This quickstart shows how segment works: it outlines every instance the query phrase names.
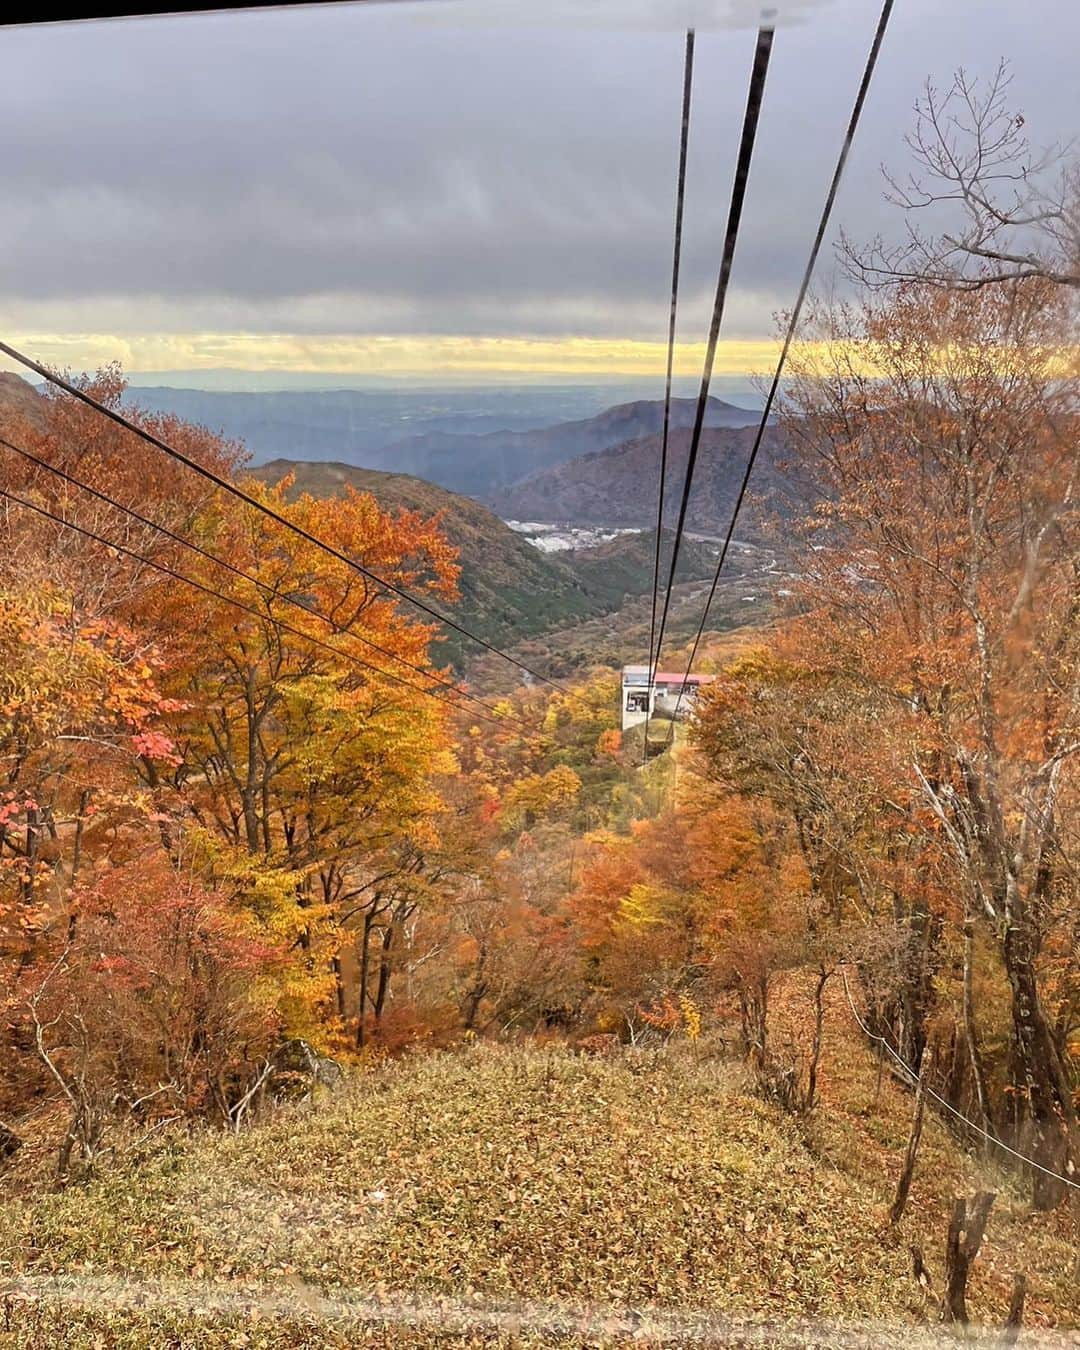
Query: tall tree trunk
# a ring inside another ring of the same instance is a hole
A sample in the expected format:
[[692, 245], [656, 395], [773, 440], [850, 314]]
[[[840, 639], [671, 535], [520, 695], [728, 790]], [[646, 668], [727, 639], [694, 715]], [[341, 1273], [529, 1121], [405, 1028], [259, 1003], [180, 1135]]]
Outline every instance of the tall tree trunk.
[[899, 987], [899, 1015], [895, 1038], [901, 1058], [918, 1071], [927, 1043], [927, 1026], [935, 1001], [934, 978], [941, 921], [931, 912], [920, 893], [906, 918], [905, 942], [902, 950]]
[[981, 1246], [986, 1224], [995, 1196], [993, 1192], [978, 1192], [970, 1203], [960, 1196], [954, 1200], [946, 1247], [945, 1286], [940, 1315], [941, 1322], [967, 1325], [966, 1290], [971, 1267]]
[[1060, 987], [1067, 991], [1066, 996], [1061, 999], [1053, 1028], [1053, 1036], [1059, 1055], [1064, 1055], [1069, 1034], [1075, 1024], [1076, 1015], [1080, 1010], [1080, 938], [1080, 906], [1074, 916], [1068, 949], [1070, 953], [1065, 969], [1060, 978]]
[[740, 978], [739, 997], [743, 1036], [746, 1056], [759, 1072], [763, 1071], [767, 1062], [768, 977], [755, 975], [747, 979]]
[[973, 983], [974, 921], [969, 915], [964, 924], [963, 969], [963, 1029], [982, 1126], [991, 1133], [995, 1133], [995, 1125], [978, 1034], [974, 1005]]
[[396, 933], [397, 921], [392, 918], [385, 928], [382, 936], [376, 992], [373, 1004], [373, 1015], [376, 1026], [380, 1023], [390, 985], [391, 973], [391, 950]]
[[[1071, 1156], [1075, 1149], [1076, 1115], [1062, 1068], [1057, 1061], [1056, 1048], [1039, 998], [1035, 959], [1035, 946], [1029, 922], [1014, 919], [1005, 929], [1002, 951], [1012, 996], [1012, 1016], [1016, 1058], [1031, 1136], [1029, 1148], [1033, 1161], [1059, 1176], [1067, 1174], [1068, 1164], [1080, 1161]], [[1033, 1206], [1046, 1211], [1061, 1202], [1067, 1189], [1065, 1182], [1033, 1168]]]
[[916, 1088], [915, 1103], [903, 1167], [898, 1181], [896, 1193], [889, 1215], [888, 1227], [895, 1227], [902, 1217], [906, 1207], [920, 1143], [924, 1118], [926, 1085], [932, 1066], [932, 1056], [928, 1053], [922, 1066]]
[[36, 807], [27, 807], [26, 812], [25, 839], [24, 853], [26, 862], [26, 867], [22, 885], [23, 901], [28, 905], [33, 904], [40, 836], [40, 810]]
[[486, 969], [488, 954], [486, 943], [481, 943], [472, 984], [466, 994], [463, 1009], [463, 1031], [470, 1032], [475, 1031], [475, 1024], [482, 1001], [487, 991]]
[[365, 913], [361, 937], [360, 966], [358, 980], [358, 1002], [356, 1044], [358, 1050], [363, 1050], [366, 1043], [367, 988], [369, 975], [370, 957], [370, 940], [373, 918], [371, 910]]
[[336, 952], [331, 961], [331, 967], [335, 982], [335, 1005], [339, 1019], [343, 1021], [347, 1015], [347, 1004], [341, 959]]
[[246, 692], [247, 750], [244, 781], [241, 792], [241, 799], [247, 850], [253, 854], [260, 852], [262, 840], [259, 826], [258, 801], [260, 788], [258, 766], [258, 717], [255, 700], [256, 694], [256, 669], [249, 666], [246, 682]]
[[807, 1112], [813, 1109], [816, 1098], [819, 1067], [823, 1043], [824, 1001], [824, 991], [831, 972], [821, 967], [815, 988], [814, 1001], [815, 1020], [806, 1094], [801, 1108]]

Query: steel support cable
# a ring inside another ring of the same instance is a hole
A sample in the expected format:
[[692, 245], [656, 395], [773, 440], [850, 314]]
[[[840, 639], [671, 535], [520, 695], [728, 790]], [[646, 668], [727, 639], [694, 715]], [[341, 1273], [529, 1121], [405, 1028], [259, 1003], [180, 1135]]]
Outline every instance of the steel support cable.
[[103, 404], [47, 367], [5, 342], [0, 341], [0, 351], [53, 385], [104, 416], [231, 495], [351, 568], [407, 603], [537, 680], [572, 698], [579, 698], [557, 682], [536, 672], [519, 660], [476, 634], [416, 596], [351, 558], [344, 552], [292, 521], [272, 507], [260, 502], [228, 479], [177, 449], [114, 409]]
[[529, 729], [524, 721], [512, 715], [504, 718], [495, 707], [432, 670], [423, 668], [343, 625], [314, 607], [279, 591], [272, 586], [165, 526], [157, 522], [0, 435], [0, 444], [64, 482], [90, 495], [137, 522], [265, 592], [269, 595], [328, 625], [334, 633], [351, 637], [385, 657], [406, 667], [423, 678], [429, 679], [453, 693], [480, 706], [505, 722]]
[[682, 240], [686, 174], [691, 109], [695, 32], [689, 28], [686, 35], [679, 163], [677, 182], [665, 388], [657, 496], [657, 518], [651, 603], [648, 670], [651, 676], [653, 669], [660, 567], [672, 390], [673, 367]]
[[83, 12], [75, 12], [65, 4], [39, 6], [30, 17], [10, 17], [0, 21], [0, 28], [32, 27], [122, 19], [140, 19], [148, 17], [188, 17], [207, 14], [270, 13], [277, 10], [350, 9], [362, 5], [366, 7], [413, 3], [418, 0], [260, 0], [251, 6], [240, 0], [194, 0], [173, 4], [165, 0], [138, 0], [137, 8], [125, 3], [110, 3], [106, 0], [99, 0], [98, 4], [89, 7]]
[[[1046, 1167], [1006, 1144], [995, 1135], [971, 1120], [926, 1084], [924, 1088], [926, 1094], [974, 1132], [1016, 1159], [1075, 1190], [1080, 1190], [1080, 1183], [1073, 1179]], [[841, 971], [845, 994], [856, 1023], [867, 1038], [881, 1044], [908, 1077], [913, 1086], [919, 1082], [919, 1073], [904, 1060], [885, 1037], [871, 1031], [857, 1011], [849, 988], [846, 971]]]
[[[0, 486], [0, 499], [11, 502], [150, 568], [185, 584], [262, 622], [269, 621], [282, 631], [329, 652], [338, 659], [372, 672], [376, 675], [450, 706], [454, 706], [446, 697], [369, 663], [356, 656], [342, 652], [332, 644], [292, 626], [234, 598], [222, 594], [211, 587], [141, 553], [65, 518]], [[484, 720], [501, 725], [503, 721], [482, 713], [473, 713]]]
[[[710, 382], [756, 137], [773, 39], [773, 29], [764, 27], [758, 30], [723, 248], [699, 394], [690, 441], [685, 475], [656, 647], [655, 664], [659, 667], [681, 543], [708, 401]], [[647, 756], [650, 709], [646, 716], [643, 761]]]
[[760, 417], [729, 525], [677, 699], [667, 740], [670, 744], [683, 692], [694, 663], [758, 454], [760, 449], [785, 365], [791, 347], [835, 202], [843, 173], [863, 109], [895, 0], [884, 0], [861, 80], [793, 310], [790, 314], [781, 351], [762, 413]]

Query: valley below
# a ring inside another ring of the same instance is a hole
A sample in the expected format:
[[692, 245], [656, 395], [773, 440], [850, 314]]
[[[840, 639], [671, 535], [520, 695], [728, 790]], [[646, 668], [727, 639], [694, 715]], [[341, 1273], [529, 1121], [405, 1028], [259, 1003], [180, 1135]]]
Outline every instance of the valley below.
[[[494, 646], [511, 646], [530, 661], [552, 661], [551, 676], [646, 658], [655, 547], [655, 512], [663, 402], [649, 399], [614, 405], [588, 415], [547, 424], [544, 417], [594, 408], [604, 390], [572, 390], [387, 393], [349, 391], [238, 393], [162, 388], [128, 389], [129, 406], [190, 417], [244, 439], [252, 477], [267, 485], [291, 478], [290, 496], [338, 497], [349, 490], [371, 493], [382, 508], [435, 517], [460, 556], [459, 598], [444, 611]], [[734, 501], [739, 467], [758, 414], [715, 397], [709, 403], [698, 485], [694, 488], [672, 601], [669, 634], [684, 645], [696, 629]], [[771, 615], [786, 572], [761, 524], [765, 496], [776, 486], [777, 431], [767, 429], [758, 477], [764, 496], [750, 500], [715, 597], [707, 632], [719, 633], [764, 622]], [[672, 457], [661, 561], [661, 601], [694, 401], [677, 397], [672, 404]], [[445, 662], [488, 686], [513, 687], [504, 667], [447, 626], [437, 647]], [[0, 419], [41, 419], [47, 403], [33, 385], [7, 375], [0, 387]], [[410, 421], [424, 430], [385, 444]], [[274, 458], [267, 453], [286, 444], [298, 453]]]
[[[266, 484], [292, 477], [290, 492], [334, 497], [350, 489], [371, 492], [385, 509], [416, 510], [437, 517], [450, 542], [459, 550], [461, 599], [445, 609], [491, 643], [507, 647], [554, 678], [598, 664], [615, 666], [647, 656], [656, 529], [646, 526], [582, 522], [576, 518], [505, 520], [477, 501], [416, 478], [337, 463], [276, 460], [250, 471]], [[787, 574], [774, 546], [749, 537], [733, 542], [710, 615], [709, 633], [766, 620]], [[720, 553], [720, 527], [713, 533], [688, 530], [681, 548], [669, 630], [672, 640], [685, 642], [696, 629]], [[487, 687], [513, 688], [514, 671], [446, 628], [439, 649], [455, 667]], [[666, 528], [661, 555], [661, 603], [670, 561], [671, 530]]]

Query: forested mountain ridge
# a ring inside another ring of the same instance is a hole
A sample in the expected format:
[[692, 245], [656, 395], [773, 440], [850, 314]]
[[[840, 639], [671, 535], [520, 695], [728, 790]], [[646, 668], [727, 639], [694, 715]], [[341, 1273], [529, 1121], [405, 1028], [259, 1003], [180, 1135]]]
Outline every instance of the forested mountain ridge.
[[[660, 435], [652, 434], [622, 441], [546, 469], [486, 496], [488, 504], [505, 518], [559, 520], [619, 526], [642, 526], [655, 520], [658, 464], [660, 460]], [[687, 521], [689, 529], [714, 534], [726, 529], [756, 431], [756, 426], [706, 428], [701, 439]], [[778, 463], [783, 454], [786, 439], [780, 430], [771, 426], [764, 433], [751, 485], [754, 493], [766, 495], [783, 485]], [[664, 521], [674, 524], [689, 450], [690, 430], [681, 426], [669, 438], [669, 472]], [[750, 502], [745, 525], [753, 523], [753, 506]]]
[[[330, 462], [297, 462], [278, 460], [252, 469], [250, 475], [270, 484], [291, 475], [296, 480], [290, 495], [306, 492], [318, 497], [342, 496], [348, 488], [371, 493], [385, 510], [418, 510], [426, 516], [437, 516], [449, 542], [458, 550], [461, 573], [458, 584], [460, 600], [442, 607], [490, 642], [502, 643], [596, 611], [596, 598], [562, 562], [552, 556], [545, 555], [480, 504], [415, 477]], [[457, 634], [449, 633], [441, 648], [456, 661], [466, 659], [476, 650]]]

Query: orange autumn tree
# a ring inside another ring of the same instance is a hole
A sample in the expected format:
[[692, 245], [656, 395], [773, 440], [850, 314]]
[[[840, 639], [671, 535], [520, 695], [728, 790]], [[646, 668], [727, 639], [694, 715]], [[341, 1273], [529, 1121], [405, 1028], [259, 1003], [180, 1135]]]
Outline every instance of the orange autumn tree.
[[[22, 456], [12, 445], [184, 537], [194, 528], [199, 512], [216, 491], [205, 479], [73, 397], [47, 386], [31, 416], [4, 423], [2, 430], [9, 445], [0, 445], [0, 477], [6, 489], [28, 497], [77, 525], [160, 562], [182, 567], [186, 551], [149, 525], [142, 524]], [[24, 515], [7, 532], [12, 571], [46, 574], [51, 580], [86, 592], [89, 605], [131, 616], [127, 607], [153, 575], [152, 571], [71, 532], [52, 530], [49, 550], [41, 551], [42, 526], [29, 527]], [[170, 415], [147, 413], [131, 402], [119, 367], [109, 365], [92, 377], [66, 374], [69, 381], [105, 407], [117, 410], [212, 472], [228, 477], [240, 469], [246, 456], [241, 446]]]
[[40, 959], [22, 969], [14, 981], [16, 1038], [34, 1046], [45, 1083], [58, 1087], [69, 1114], [58, 1162], [61, 1180], [94, 1165], [111, 1120], [121, 1114], [141, 1123], [194, 1115], [238, 1124], [249, 1099], [250, 1084], [259, 1082], [282, 1030], [274, 993], [277, 973], [288, 957], [283, 948], [270, 945], [226, 891], [208, 889], [176, 866], [162, 850], [150, 846], [98, 874], [92, 886], [75, 885], [72, 892], [73, 921], [46, 934]]
[[927, 1044], [940, 962], [941, 921], [949, 894], [940, 877], [940, 850], [918, 830], [918, 804], [896, 785], [897, 766], [907, 744], [892, 702], [865, 689], [855, 688], [842, 672], [806, 659], [807, 631], [797, 626], [774, 633], [769, 646], [750, 650], [724, 665], [700, 697], [692, 735], [704, 773], [716, 783], [768, 812], [776, 829], [786, 830], [807, 877], [808, 918], [819, 946], [841, 952], [859, 968], [869, 1004], [867, 1015], [876, 1032], [888, 1033], [906, 1061], [918, 1064]]
[[475, 720], [462, 708], [454, 774], [439, 787], [445, 803], [440, 846], [425, 855], [426, 876], [437, 879], [440, 901], [420, 913], [405, 942], [396, 945], [398, 965], [405, 970], [429, 1026], [446, 1036], [455, 1030], [521, 1032], [569, 1027], [580, 1018], [583, 993], [579, 954], [563, 905], [577, 881], [582, 855], [580, 832], [607, 819], [613, 799], [634, 774], [612, 751], [612, 733], [617, 717], [617, 683], [609, 672], [599, 673], [557, 691], [547, 686], [522, 687], [501, 701], [497, 723]]
[[[167, 644], [141, 621], [140, 602], [161, 583], [159, 574], [110, 548], [34, 512], [33, 506], [131, 549], [169, 563], [178, 551], [158, 534], [27, 460], [8, 446], [0, 446], [0, 483], [29, 506], [5, 499], [0, 520], [0, 642], [4, 644], [2, 750], [7, 788], [7, 817], [0, 849], [10, 892], [13, 879], [44, 902], [63, 908], [65, 893], [87, 858], [124, 848], [125, 832], [116, 825], [148, 809], [136, 765], [168, 761], [176, 754], [162, 719], [173, 708], [163, 689]], [[176, 465], [150, 463], [162, 458], [131, 435], [67, 395], [46, 395], [23, 417], [4, 424], [5, 438], [40, 459], [139, 506], [142, 511], [178, 528], [206, 498], [205, 483]], [[143, 418], [151, 429], [170, 435], [198, 461], [225, 473], [238, 461], [239, 449], [169, 418]], [[118, 406], [125, 388], [117, 368], [110, 368], [76, 383], [109, 407]]]
[[82, 613], [71, 595], [52, 588], [0, 590], [0, 890], [0, 958], [23, 963], [52, 923], [73, 924], [72, 891], [88, 868], [125, 857], [143, 831], [151, 801], [137, 779], [139, 762], [172, 763], [176, 753], [164, 720], [174, 706], [161, 691], [161, 657], [152, 644], [116, 620]]
[[[168, 636], [145, 624], [142, 606], [147, 596], [162, 589], [161, 574], [89, 536], [96, 535], [167, 565], [178, 562], [179, 546], [16, 452], [13, 445], [175, 529], [185, 529], [207, 497], [206, 483], [69, 395], [48, 393], [2, 428], [10, 445], [0, 446], [3, 487], [28, 505], [5, 499], [0, 524], [0, 619], [5, 647], [4, 754], [9, 793], [8, 822], [0, 856], [6, 857], [8, 880], [18, 871], [47, 906], [64, 911], [65, 892], [88, 862], [125, 853], [129, 831], [152, 809], [139, 770], [176, 757], [163, 716], [176, 710], [164, 691]], [[240, 460], [240, 449], [176, 419], [133, 414], [151, 430], [170, 437], [195, 460], [218, 472], [229, 472]], [[119, 407], [125, 387], [117, 367], [74, 382], [108, 407]], [[81, 533], [33, 511], [34, 506], [89, 533]], [[9, 803], [22, 794], [21, 821]]]
[[441, 915], [418, 934], [420, 943], [442, 944], [449, 957], [430, 992], [455, 1009], [458, 1024], [464, 1032], [479, 1034], [494, 1028], [528, 1030], [570, 1019], [578, 998], [572, 954], [566, 947], [560, 910], [574, 862], [574, 820], [581, 808], [581, 778], [562, 756], [544, 707], [561, 696], [529, 691], [514, 701], [515, 720], [497, 726], [468, 724], [457, 751], [459, 773], [444, 791], [452, 821], [439, 860], [448, 881]]
[[[874, 913], [903, 970], [888, 1033], [916, 1061], [943, 993], [963, 1047], [959, 1079], [940, 1086], [1052, 1172], [1066, 1172], [1080, 1158], [1075, 1103], [1073, 995], [1077, 860], [1070, 812], [1076, 800], [1080, 655], [1075, 366], [1070, 302], [1061, 289], [1036, 279], [962, 292], [913, 285], [815, 315], [816, 344], [795, 356], [789, 427], [797, 479], [821, 504], [807, 522], [794, 601], [805, 613], [774, 646], [776, 666], [742, 692], [738, 717], [721, 687], [703, 704], [703, 747], [721, 773], [744, 753], [757, 765], [764, 790], [797, 820], [801, 808], [831, 855], [829, 889], [845, 916]], [[977, 1000], [988, 984], [997, 987], [1007, 1009], [1008, 1056], [988, 1066], [979, 1023], [989, 1010]], [[1035, 1202], [1052, 1206], [1064, 1190], [1050, 1175], [1034, 1175]]]
[[807, 887], [805, 873], [770, 813], [688, 774], [677, 802], [661, 816], [636, 823], [627, 836], [600, 830], [588, 838], [578, 885], [567, 903], [567, 915], [596, 1000], [606, 1008], [605, 1018], [626, 1020], [632, 1029], [655, 1008], [672, 1005], [680, 994], [691, 995], [701, 1007], [713, 1008], [731, 993], [739, 1005], [748, 1047], [759, 1043], [764, 1054], [768, 993], [776, 974], [802, 957]]
[[[174, 725], [182, 761], [168, 775], [147, 774], [181, 819], [198, 822], [212, 873], [222, 878], [247, 878], [252, 904], [296, 954], [285, 994], [289, 1024], [318, 1040], [337, 1014], [360, 1017], [359, 994], [346, 986], [359, 978], [356, 945], [369, 903], [377, 903], [381, 885], [404, 869], [408, 847], [432, 841], [431, 819], [438, 806], [431, 779], [448, 767], [447, 701], [446, 679], [426, 674], [433, 627], [406, 615], [398, 598], [342, 562], [253, 509], [222, 498], [206, 505], [198, 521], [199, 536], [210, 551], [253, 580], [242, 579], [203, 559], [186, 571], [224, 598], [177, 609], [175, 592], [163, 588], [147, 611], [147, 621], [172, 633], [175, 694], [184, 706]], [[247, 483], [251, 495], [400, 587], [444, 597], [453, 595], [457, 572], [452, 553], [435, 523], [410, 512], [388, 516], [367, 493], [328, 501], [287, 500], [288, 480], [274, 488]]]

